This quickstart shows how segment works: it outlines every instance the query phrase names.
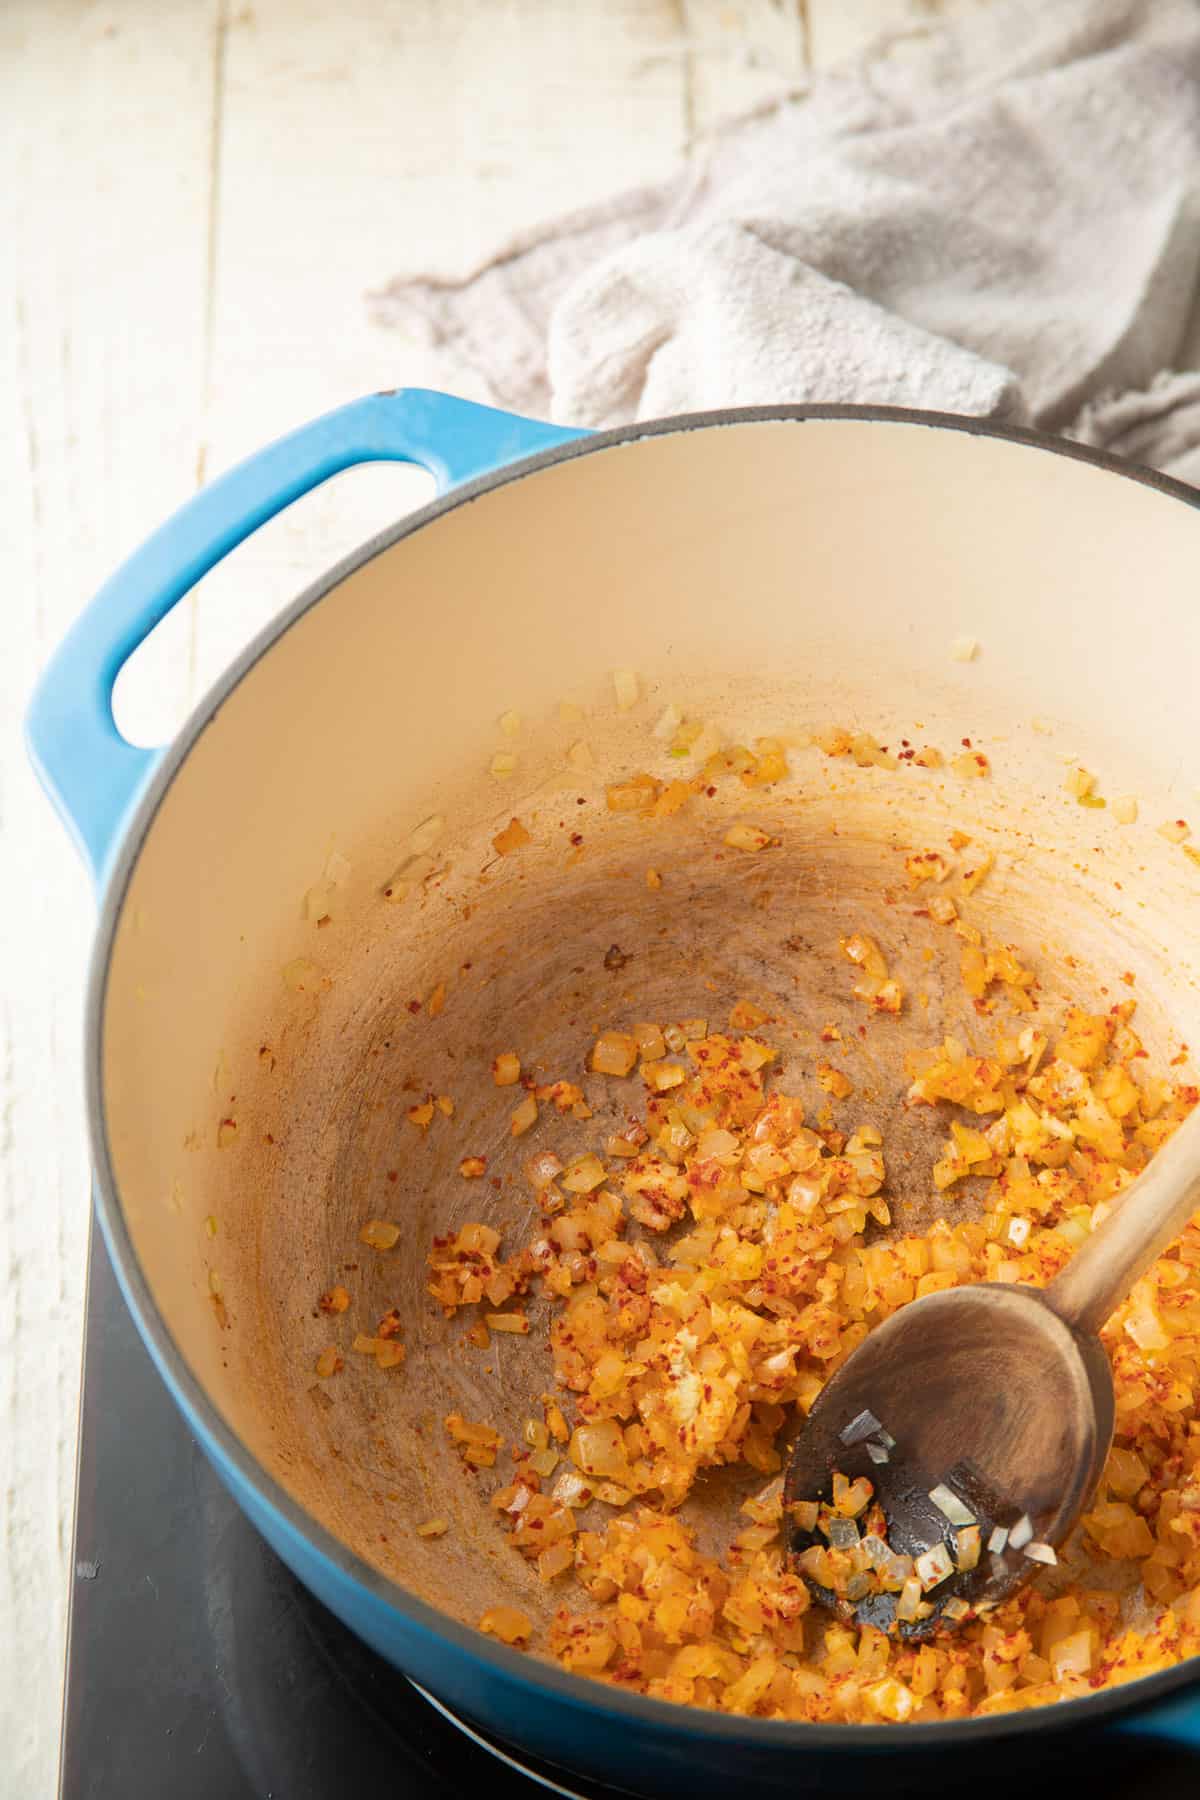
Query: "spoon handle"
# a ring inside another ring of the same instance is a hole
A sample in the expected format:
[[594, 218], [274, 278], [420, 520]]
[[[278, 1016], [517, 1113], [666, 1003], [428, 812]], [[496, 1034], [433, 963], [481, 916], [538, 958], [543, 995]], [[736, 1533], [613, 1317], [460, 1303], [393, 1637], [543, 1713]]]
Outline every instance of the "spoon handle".
[[1047, 1303], [1068, 1325], [1086, 1332], [1096, 1333], [1146, 1269], [1181, 1232], [1200, 1205], [1200, 1109], [1196, 1109], [1155, 1155], [1149, 1165], [1116, 1203], [1109, 1214], [1043, 1294]]

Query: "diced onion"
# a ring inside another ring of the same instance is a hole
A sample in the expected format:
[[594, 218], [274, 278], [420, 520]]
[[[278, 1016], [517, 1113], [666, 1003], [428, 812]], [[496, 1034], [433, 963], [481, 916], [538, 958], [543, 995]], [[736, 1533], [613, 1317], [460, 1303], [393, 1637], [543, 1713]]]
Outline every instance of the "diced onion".
[[914, 1559], [914, 1572], [924, 1591], [928, 1591], [938, 1585], [954, 1572], [954, 1564], [949, 1552], [944, 1543], [937, 1543]]
[[904, 1581], [896, 1608], [896, 1617], [901, 1622], [912, 1622], [916, 1620], [921, 1601], [922, 1587], [919, 1579], [912, 1577]]
[[606, 1030], [596, 1041], [591, 1052], [591, 1068], [598, 1073], [621, 1077], [627, 1076], [631, 1072], [638, 1058], [638, 1044], [632, 1034]]
[[591, 1492], [588, 1482], [579, 1474], [572, 1470], [565, 1470], [560, 1476], [551, 1492], [552, 1499], [564, 1506], [571, 1507], [583, 1502], [583, 1497]]
[[1033, 1537], [1033, 1526], [1028, 1514], [1023, 1514], [1017, 1522], [1010, 1528], [1008, 1536], [1008, 1546], [1014, 1550], [1021, 1550], [1029, 1544]]
[[967, 1526], [975, 1523], [975, 1516], [956, 1493], [947, 1484], [941, 1483], [929, 1492], [929, 1498], [951, 1523], [957, 1526]]
[[648, 775], [641, 773], [623, 781], [614, 783], [606, 787], [606, 805], [608, 810], [617, 813], [646, 813], [653, 807], [661, 791], [660, 784]]
[[1048, 1655], [1053, 1679], [1060, 1682], [1070, 1675], [1080, 1676], [1088, 1674], [1091, 1670], [1093, 1653], [1091, 1634], [1085, 1629], [1060, 1640], [1050, 1648]]
[[570, 1440], [569, 1456], [584, 1475], [627, 1482], [630, 1472], [622, 1431], [615, 1420], [577, 1426]]
[[385, 1251], [392, 1249], [400, 1237], [400, 1228], [398, 1224], [380, 1220], [371, 1220], [364, 1224], [359, 1233], [359, 1240], [372, 1248]]
[[995, 1555], [1003, 1552], [1009, 1540], [1009, 1532], [1006, 1527], [997, 1525], [992, 1531], [987, 1541], [987, 1550]]
[[974, 1569], [978, 1566], [981, 1550], [981, 1532], [977, 1525], [972, 1524], [957, 1531], [955, 1561], [959, 1571], [966, 1572]]
[[848, 1447], [880, 1434], [882, 1428], [881, 1423], [869, 1409], [863, 1409], [838, 1434], [841, 1442]]
[[770, 834], [758, 826], [747, 823], [735, 823], [726, 833], [723, 841], [727, 846], [750, 852], [758, 852], [769, 846], [772, 841]]
[[906, 1581], [913, 1578], [914, 1560], [906, 1555], [891, 1553], [881, 1567], [881, 1579], [885, 1588], [895, 1591], [900, 1590]]
[[591, 1153], [587, 1153], [568, 1163], [562, 1177], [562, 1187], [571, 1193], [588, 1194], [601, 1185], [605, 1177], [605, 1170], [598, 1157]]
[[495, 1636], [504, 1643], [520, 1647], [528, 1643], [532, 1633], [532, 1624], [527, 1615], [510, 1606], [497, 1606], [486, 1610], [479, 1620], [479, 1629], [486, 1634]]
[[682, 1066], [663, 1060], [652, 1062], [643, 1062], [641, 1072], [646, 1084], [653, 1092], [662, 1093], [680, 1085], [686, 1080], [687, 1072]]
[[565, 1573], [573, 1566], [575, 1554], [572, 1542], [568, 1539], [550, 1546], [537, 1557], [536, 1564], [539, 1580], [548, 1584], [558, 1576]]
[[1058, 1559], [1054, 1548], [1049, 1544], [1037, 1541], [1030, 1541], [1024, 1548], [1024, 1553], [1026, 1557], [1039, 1563], [1050, 1566], [1057, 1564]]
[[542, 1151], [528, 1158], [525, 1165], [525, 1175], [535, 1189], [542, 1190], [551, 1184], [562, 1171], [563, 1165], [560, 1158], [552, 1151]]
[[644, 1059], [653, 1060], [664, 1057], [666, 1053], [666, 1046], [662, 1031], [656, 1023], [648, 1021], [635, 1024], [632, 1031], [639, 1053]]
[[533, 1094], [527, 1094], [525, 1098], [512, 1114], [510, 1121], [510, 1133], [514, 1136], [522, 1135], [536, 1123], [538, 1112], [537, 1102]]

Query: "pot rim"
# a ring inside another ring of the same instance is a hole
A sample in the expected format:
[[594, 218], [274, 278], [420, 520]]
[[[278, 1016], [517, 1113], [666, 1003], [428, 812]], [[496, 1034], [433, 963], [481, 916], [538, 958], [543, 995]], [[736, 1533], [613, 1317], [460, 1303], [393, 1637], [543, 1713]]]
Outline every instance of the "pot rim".
[[377, 533], [309, 585], [250, 641], [203, 697], [162, 755], [124, 825], [118, 849], [110, 860], [89, 965], [84, 1019], [86, 1108], [92, 1152], [94, 1206], [122, 1293], [157, 1368], [189, 1424], [251, 1490], [338, 1573], [434, 1637], [517, 1684], [543, 1689], [578, 1710], [709, 1741], [741, 1742], [748, 1748], [873, 1751], [891, 1755], [904, 1748], [956, 1747], [1023, 1736], [1032, 1728], [1068, 1730], [1145, 1709], [1171, 1689], [1193, 1683], [1200, 1713], [1200, 1658], [1065, 1702], [982, 1718], [870, 1725], [764, 1719], [683, 1706], [570, 1673], [560, 1665], [517, 1651], [440, 1611], [366, 1562], [295, 1501], [228, 1424], [184, 1357], [142, 1271], [119, 1200], [107, 1131], [101, 1046], [108, 975], [115, 932], [143, 845], [178, 771], [224, 702], [273, 645], [352, 574], [424, 526], [481, 496], [549, 466], [647, 438], [742, 424], [847, 422], [917, 426], [1006, 441], [1086, 464], [1200, 509], [1200, 489], [1114, 455], [1039, 431], [962, 415], [897, 407], [814, 404], [729, 408], [677, 415], [597, 432], [507, 463], [462, 483]]

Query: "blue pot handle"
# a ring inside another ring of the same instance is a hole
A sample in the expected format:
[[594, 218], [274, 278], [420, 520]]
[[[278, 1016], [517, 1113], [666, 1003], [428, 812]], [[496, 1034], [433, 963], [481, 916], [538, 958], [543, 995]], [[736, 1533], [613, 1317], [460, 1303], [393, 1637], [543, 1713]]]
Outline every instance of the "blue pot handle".
[[127, 813], [163, 752], [130, 745], [116, 730], [111, 695], [120, 668], [157, 623], [217, 562], [267, 520], [330, 477], [359, 463], [388, 460], [416, 463], [433, 475], [440, 493], [489, 469], [588, 434], [520, 417], [430, 390], [406, 389], [363, 398], [312, 421], [243, 461], [197, 494], [144, 543], [105, 584], [65, 638], [38, 682], [27, 717], [27, 741], [37, 773], [99, 884]]

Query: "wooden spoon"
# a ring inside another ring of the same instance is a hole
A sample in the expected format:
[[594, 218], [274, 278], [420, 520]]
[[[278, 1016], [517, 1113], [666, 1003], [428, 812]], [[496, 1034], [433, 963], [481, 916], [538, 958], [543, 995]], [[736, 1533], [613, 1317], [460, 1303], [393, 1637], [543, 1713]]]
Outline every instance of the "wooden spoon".
[[[1200, 1114], [1197, 1110], [1171, 1137], [1057, 1278], [1044, 1291], [1021, 1285], [983, 1284], [940, 1291], [903, 1307], [869, 1335], [820, 1393], [794, 1446], [785, 1481], [785, 1534], [793, 1555], [828, 1541], [821, 1531], [800, 1529], [788, 1508], [798, 1502], [831, 1502], [833, 1475], [868, 1476], [886, 1519], [886, 1540], [893, 1552], [915, 1557], [942, 1543], [956, 1560], [970, 1561], [970, 1535], [960, 1552], [958, 1531], [974, 1523], [981, 1536], [977, 1566], [959, 1569], [923, 1592], [929, 1615], [898, 1624], [903, 1635], [920, 1635], [988, 1609], [1023, 1584], [1061, 1545], [1094, 1492], [1110, 1446], [1115, 1414], [1110, 1364], [1097, 1332], [1136, 1281], [1182, 1230], [1200, 1203]], [[897, 1623], [895, 1591], [841, 1598], [806, 1575], [814, 1597], [846, 1618], [888, 1629]]]

